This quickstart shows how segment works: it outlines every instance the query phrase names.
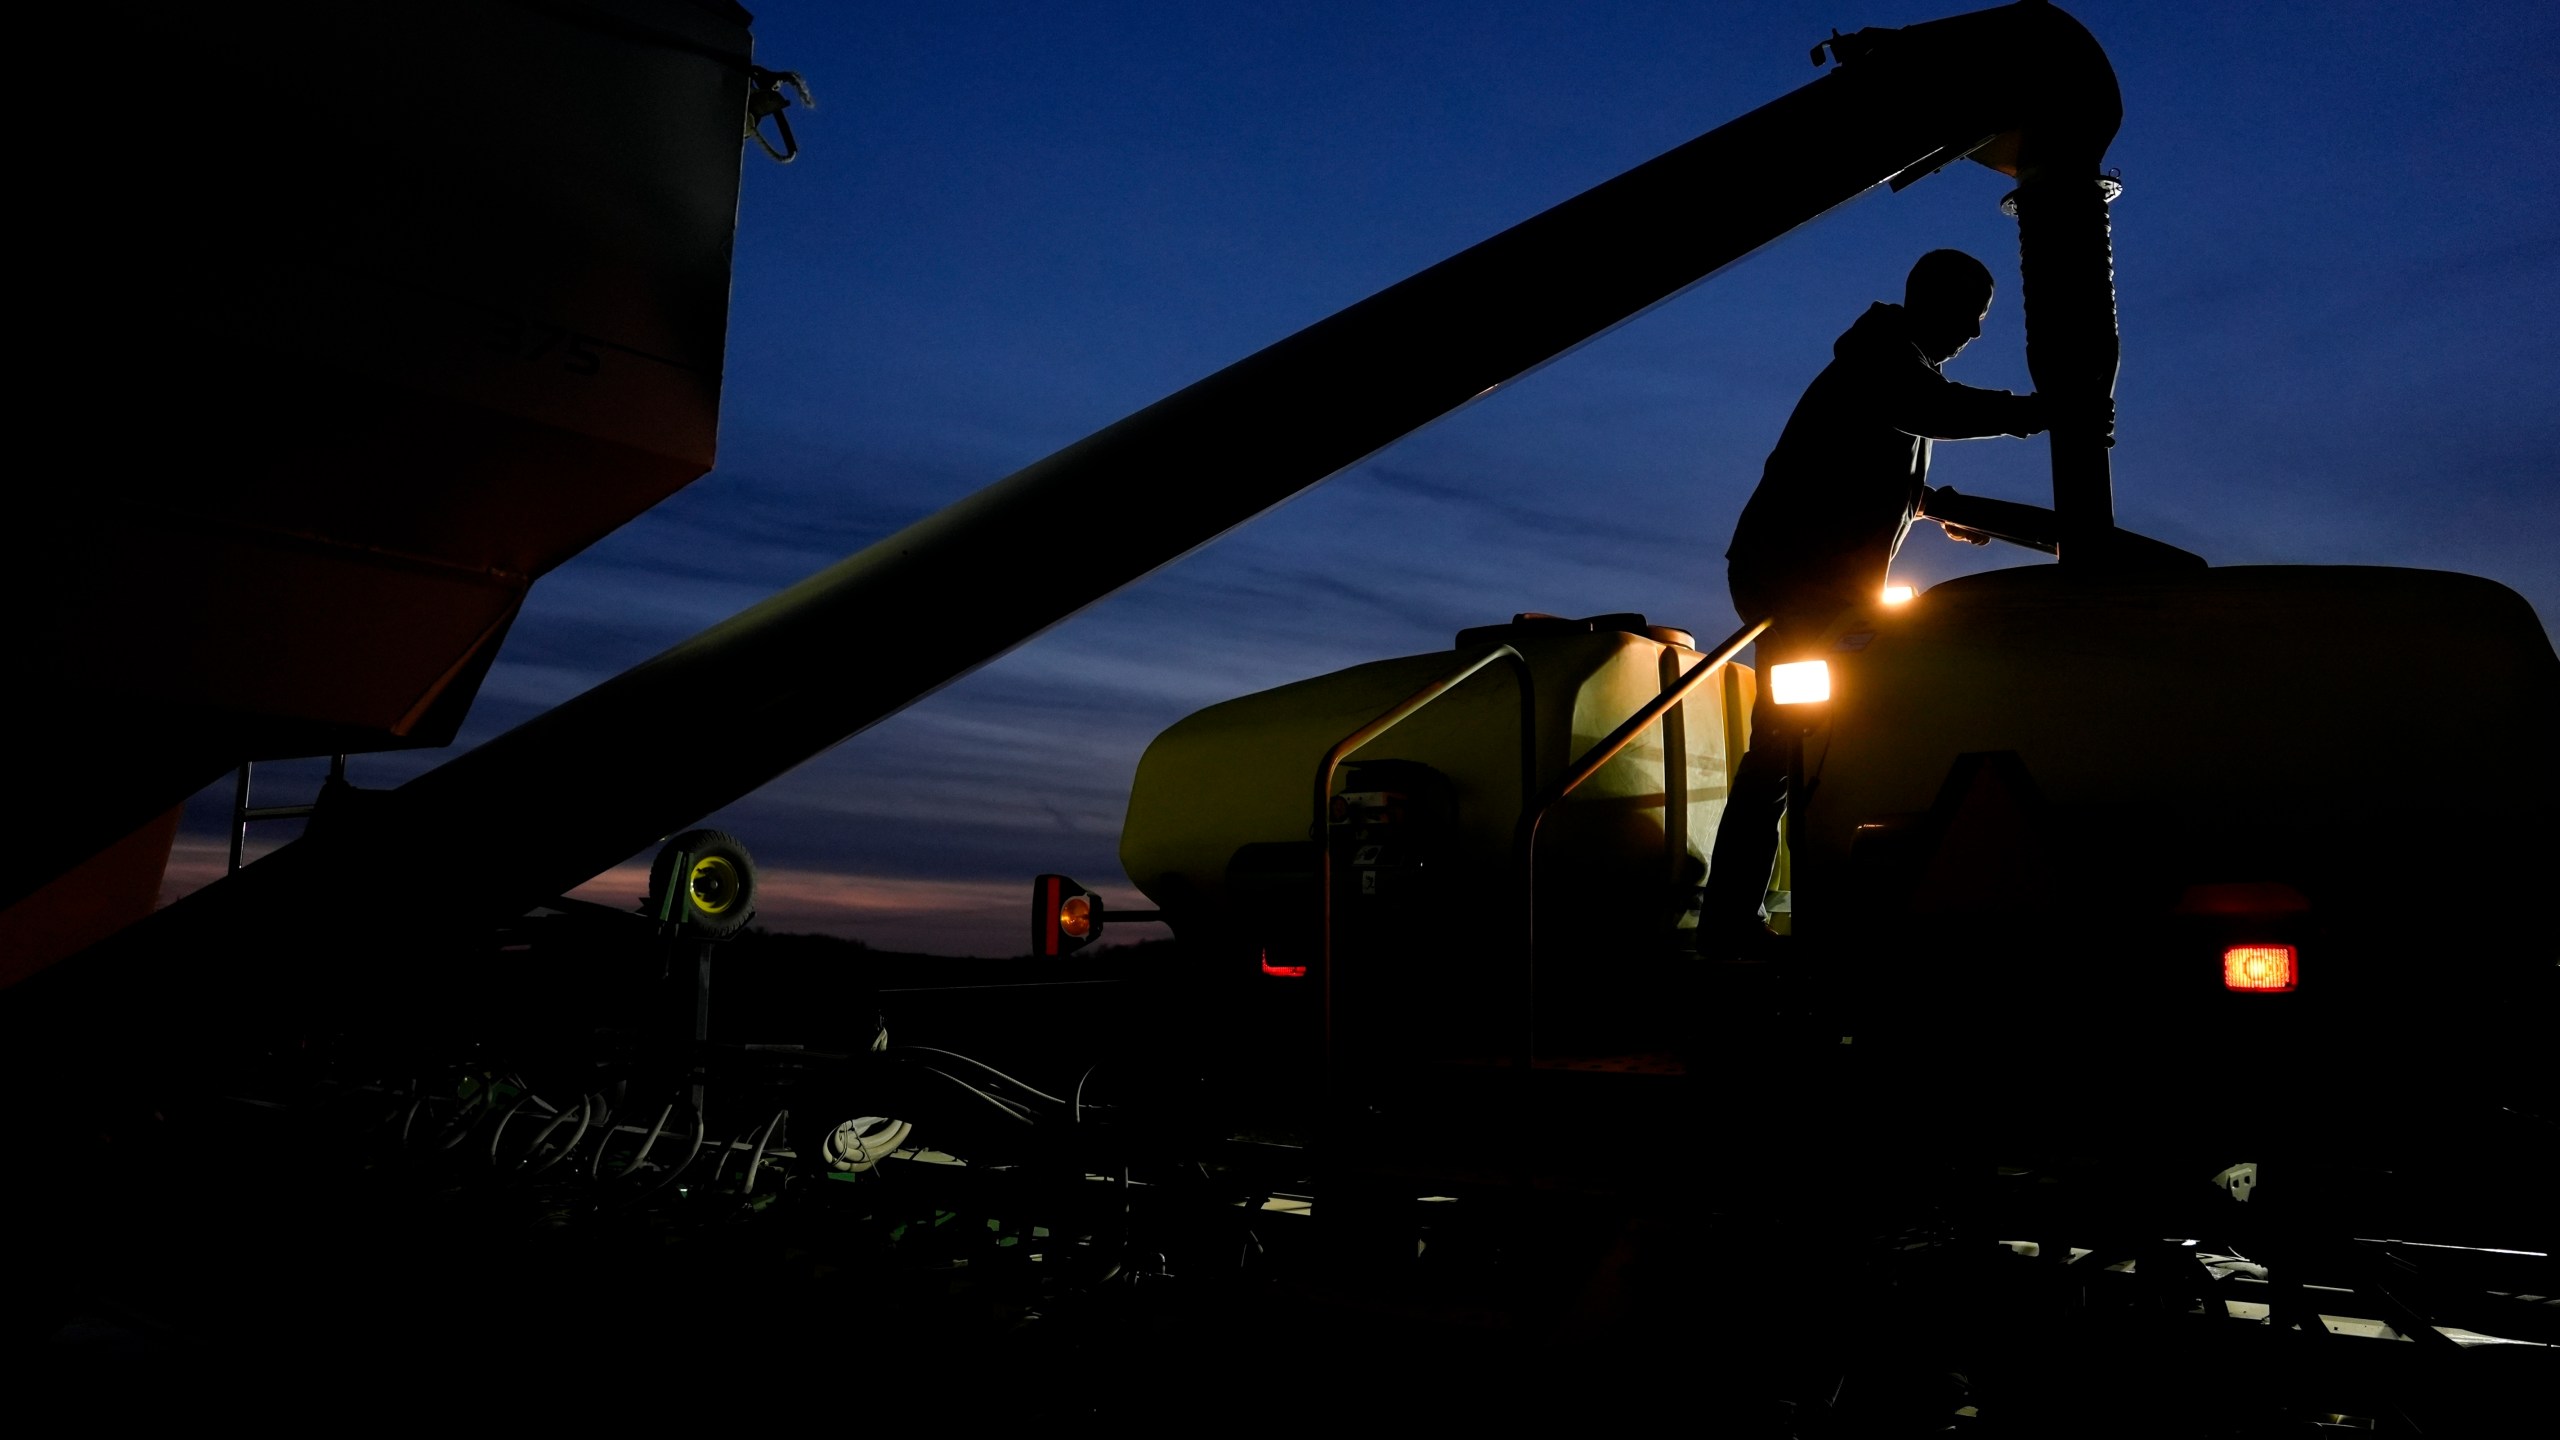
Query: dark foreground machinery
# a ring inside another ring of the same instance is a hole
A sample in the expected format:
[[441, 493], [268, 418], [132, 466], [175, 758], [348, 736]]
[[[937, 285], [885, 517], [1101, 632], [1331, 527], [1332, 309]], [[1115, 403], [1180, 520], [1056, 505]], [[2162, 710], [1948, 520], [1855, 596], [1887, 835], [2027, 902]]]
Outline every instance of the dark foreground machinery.
[[[564, 1396], [632, 1382], [810, 1412], [1320, 1418], [1372, 1386], [1418, 1413], [1540, 1420], [1691, 1413], [1727, 1434], [2280, 1434], [2323, 1423], [2463, 1434], [2531, 1394], [2550, 1346], [2547, 1092], [2529, 1059], [2553, 957], [2532, 917], [2497, 907], [2548, 869], [2554, 660], [2521, 603], [2482, 581], [2399, 572], [2219, 571], [2114, 527], [2103, 433], [2054, 434], [2055, 504], [1948, 515], [2059, 552], [2061, 565], [1959, 583], [1831, 637], [1790, 864], [1790, 952], [1711, 970], [1675, 944], [1750, 691], [1734, 653], [1630, 617], [1514, 622], [1335, 687], [1314, 713], [1193, 734], [1140, 773], [1128, 866], [1178, 931], [1172, 946], [1050, 952], [969, 975], [751, 934], [753, 863], [727, 836], [678, 834], [632, 914], [555, 897], [1101, 596], [1865, 191], [1973, 158], [2011, 177], [2037, 386], [2095, 402], [2117, 367], [2102, 161], [2121, 114], [2104, 55], [2067, 14], [2030, 3], [1825, 42], [1830, 74], [1157, 403], [295, 842], [0, 994], [23, 1307], [66, 1360], [248, 1374], [301, 1393], [424, 1370], [491, 1388], [550, 1373]], [[200, 514], [156, 491], [134, 531], [213, 526], [240, 546], [481, 588], [485, 618], [399, 651], [448, 661], [347, 711], [325, 680], [332, 647], [304, 633], [293, 684], [190, 691], [182, 744], [135, 729], [127, 677], [78, 680], [62, 744], [149, 756], [116, 811], [27, 869], [49, 887], [240, 757], [433, 740], [532, 577], [614, 520], [581, 511], [522, 557], [384, 541], [361, 513], [323, 526]], [[421, 478], [514, 504], [567, 461], [471, 437], [573, 433], [597, 416], [418, 400], [481, 370], [430, 355], [390, 385], [314, 403], [349, 435], [420, 434]], [[524, 3], [468, 13], [639, 50], [640, 93], [695, 93], [723, 148], [777, 94], [727, 7]], [[553, 299], [489, 306], [501, 327], [596, 299], [599, 317], [494, 346], [513, 361], [670, 359], [703, 404], [718, 370], [706, 288], [655, 350], [608, 282], [633, 270], [577, 247], [485, 264], [492, 283], [558, 282]], [[1281, 778], [1167, 827], [1155, 768], [1193, 740]], [[628, 466], [572, 445], [645, 501], [708, 463], [700, 426]], [[667, 760], [660, 715], [716, 690], [742, 742]], [[1103, 511], [1120, 542], [1075, 568], [1041, 563], [1062, 523]], [[311, 503], [341, 494], [346, 434], [275, 483]], [[438, 499], [400, 523], [462, 541], [515, 530]], [[725, 270], [724, 171], [682, 208]], [[1062, 885], [1038, 895], [1042, 937], [1109, 920]], [[337, 196], [348, 214], [397, 216], [427, 182], [410, 177]], [[459, 111], [504, 77], [458, 62], [419, 84]], [[929, 638], [880, 633], [865, 617], [924, 608], [946, 619]], [[803, 664], [860, 628], [865, 667]], [[458, 257], [496, 229], [447, 221]]]

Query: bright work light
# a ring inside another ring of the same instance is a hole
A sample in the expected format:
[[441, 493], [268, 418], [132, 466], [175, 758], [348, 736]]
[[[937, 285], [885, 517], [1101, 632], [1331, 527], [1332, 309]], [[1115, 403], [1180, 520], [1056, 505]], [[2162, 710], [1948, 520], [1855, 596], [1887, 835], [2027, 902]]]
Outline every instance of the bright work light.
[[1780, 705], [1819, 703], [1830, 699], [1830, 683], [1827, 663], [1821, 659], [1778, 664], [1771, 667], [1769, 677], [1773, 702]]
[[1915, 597], [1916, 592], [1913, 586], [1905, 584], [1886, 585], [1882, 592], [1882, 602], [1887, 605], [1900, 605], [1908, 603]]
[[2242, 992], [2285, 992], [2294, 990], [2298, 982], [2295, 947], [2288, 945], [2235, 945], [2225, 948], [2223, 959], [2226, 990]]

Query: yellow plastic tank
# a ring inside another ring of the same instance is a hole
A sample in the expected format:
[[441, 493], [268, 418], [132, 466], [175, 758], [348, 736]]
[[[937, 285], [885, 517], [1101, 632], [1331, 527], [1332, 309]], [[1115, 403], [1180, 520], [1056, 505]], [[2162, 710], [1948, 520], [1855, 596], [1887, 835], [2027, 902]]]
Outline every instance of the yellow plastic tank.
[[[1135, 775], [1120, 851], [1125, 871], [1187, 939], [1229, 940], [1288, 970], [1314, 942], [1315, 778], [1334, 744], [1491, 646], [1512, 644], [1526, 661], [1532, 694], [1534, 795], [1550, 791], [1571, 765], [1702, 657], [1690, 635], [1622, 614], [1578, 621], [1536, 615], [1461, 633], [1453, 650], [1377, 661], [1224, 702], [1186, 717], [1151, 743]], [[1497, 661], [1348, 757], [1333, 783], [1337, 946], [1393, 951], [1394, 966], [1497, 967], [1519, 951], [1522, 874], [1514, 840], [1522, 818], [1522, 711], [1517, 667]], [[1601, 973], [1659, 963], [1692, 913], [1746, 728], [1755, 677], [1738, 663], [1705, 684], [1544, 818], [1536, 857], [1541, 1012], [1570, 1006], [1576, 986], [1624, 989]], [[1436, 806], [1435, 834], [1402, 850], [1392, 823], [1345, 838], [1343, 824]], [[1428, 896], [1397, 925], [1384, 902], [1412, 879], [1428, 879]]]
[[2094, 576], [2042, 565], [1943, 583], [1907, 606], [1842, 620], [1828, 645], [1834, 698], [1806, 759], [1818, 782], [1798, 849], [1798, 865], [1821, 874], [1843, 867], [1862, 826], [1891, 825], [1935, 808], [1953, 763], [1964, 754], [2012, 752], [2033, 780], [2040, 806], [2094, 816], [2165, 817], [2187, 833], [2181, 849], [2232, 865], [2260, 853], [2281, 866], [2307, 836], [2362, 835], [2355, 849], [2392, 856], [2416, 890], [2428, 872], [2449, 878], [2490, 858], [2467, 853], [2482, 824], [2529, 832], [2525, 843], [2549, 852], [2549, 816], [2560, 799], [2560, 668], [2541, 622], [2514, 591], [2475, 576], [2388, 567], [2264, 566]]

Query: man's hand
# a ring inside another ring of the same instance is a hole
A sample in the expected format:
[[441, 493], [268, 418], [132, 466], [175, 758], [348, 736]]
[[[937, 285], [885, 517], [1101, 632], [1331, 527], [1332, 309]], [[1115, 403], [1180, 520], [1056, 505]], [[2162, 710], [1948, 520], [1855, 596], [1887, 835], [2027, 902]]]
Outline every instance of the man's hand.
[[2084, 433], [2097, 430], [2105, 447], [2112, 448], [2115, 442], [2115, 405], [2112, 397], [2103, 395], [2086, 397], [2038, 392], [2030, 398], [2042, 402], [2041, 416], [2046, 429]]
[[1989, 534], [1942, 521], [1940, 523], [1944, 532], [1949, 539], [1979, 547], [1988, 545], [1992, 538]]
[[2025, 438], [2045, 431], [2050, 424], [2051, 405], [2049, 399], [2039, 391], [2016, 397], [2016, 403], [2011, 407], [2012, 416], [2003, 433], [2020, 438]]

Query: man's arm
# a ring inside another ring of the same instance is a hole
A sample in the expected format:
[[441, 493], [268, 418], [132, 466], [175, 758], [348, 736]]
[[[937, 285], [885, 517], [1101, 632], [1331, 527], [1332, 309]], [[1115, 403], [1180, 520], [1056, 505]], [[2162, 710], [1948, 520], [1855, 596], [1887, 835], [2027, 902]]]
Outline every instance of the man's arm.
[[2079, 424], [2100, 430], [2104, 445], [2115, 445], [2113, 397], [2097, 395], [2083, 404], [2070, 404], [2039, 392], [2022, 396], [2003, 390], [1982, 389], [1947, 380], [1933, 368], [1917, 361], [1916, 353], [1912, 364], [1897, 366], [1884, 387], [1885, 417], [1898, 430], [1933, 439], [1954, 440], [2038, 434], [2058, 424]]
[[2001, 435], [2029, 436], [2048, 428], [2047, 405], [2041, 394], [2019, 396], [2005, 390], [1980, 389], [1948, 380], [1920, 360], [1916, 350], [1907, 364], [1893, 365], [1882, 391], [1883, 419], [1905, 433], [1941, 440], [1975, 439]]

